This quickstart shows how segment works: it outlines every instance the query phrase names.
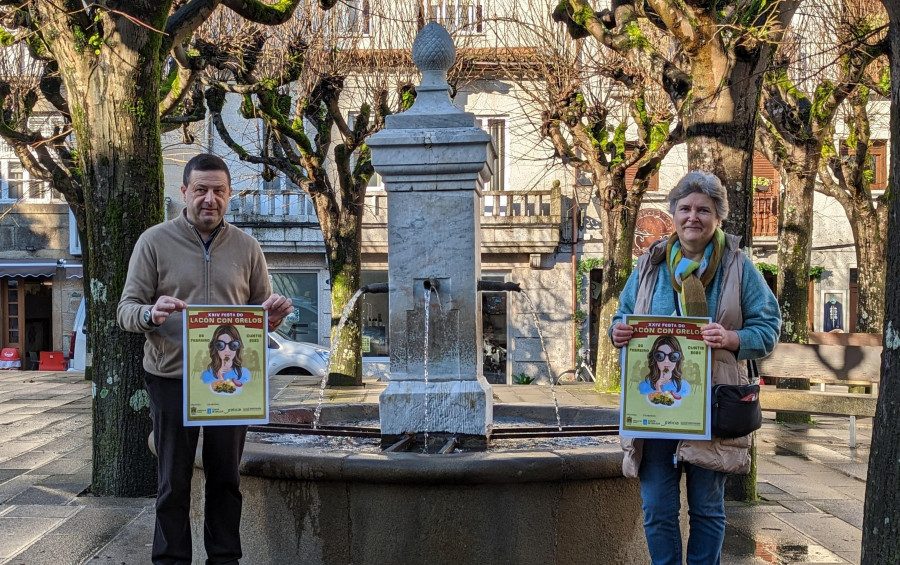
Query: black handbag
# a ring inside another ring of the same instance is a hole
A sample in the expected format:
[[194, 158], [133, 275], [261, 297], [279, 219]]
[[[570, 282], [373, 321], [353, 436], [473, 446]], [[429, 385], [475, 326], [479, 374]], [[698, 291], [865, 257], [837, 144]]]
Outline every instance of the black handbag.
[[760, 388], [758, 383], [758, 372], [755, 361], [748, 360], [748, 367], [751, 381], [757, 381], [747, 385], [732, 385], [722, 384], [714, 386], [712, 392], [712, 406], [711, 415], [713, 436], [723, 438], [735, 438], [745, 436], [759, 429], [762, 424], [762, 416], [759, 401]]

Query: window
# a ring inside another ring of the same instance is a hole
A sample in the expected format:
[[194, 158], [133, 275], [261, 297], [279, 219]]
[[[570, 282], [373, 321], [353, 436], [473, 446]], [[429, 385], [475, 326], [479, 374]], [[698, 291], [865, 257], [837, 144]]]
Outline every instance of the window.
[[370, 0], [344, 0], [341, 15], [341, 30], [349, 34], [356, 34], [369, 35], [371, 22]]
[[[368, 293], [361, 296], [360, 303], [363, 331], [362, 340], [362, 349], [364, 358], [389, 356], [390, 349], [389, 344], [389, 322], [388, 293], [373, 294]], [[387, 282], [389, 274], [385, 271], [362, 271], [361, 276], [361, 284], [365, 285], [373, 283]]]
[[11, 200], [18, 200], [23, 198], [23, 170], [20, 163], [14, 162], [9, 162], [7, 177], [7, 198]]
[[319, 330], [318, 326], [319, 310], [318, 300], [319, 292], [318, 273], [270, 273], [271, 282], [274, 293], [280, 294], [291, 299], [294, 309], [276, 331], [283, 336], [294, 341], [319, 343]]
[[755, 152], [753, 159], [753, 197], [752, 232], [753, 236], [776, 236], [778, 231], [779, 197], [779, 191], [780, 177], [777, 171], [770, 161], [759, 152]]
[[60, 201], [61, 195], [57, 190], [51, 190], [48, 183], [31, 178], [28, 172], [24, 170], [21, 163], [16, 159], [0, 161], [0, 180], [2, 180], [2, 193], [0, 193], [0, 199], [8, 201], [34, 201], [47, 202], [52, 198]]
[[[885, 190], [887, 186], [887, 144], [886, 140], [871, 140], [869, 147], [870, 158], [869, 165], [870, 190]], [[841, 155], [844, 160], [855, 153], [848, 148], [845, 144], [841, 144]]]
[[451, 31], [459, 31], [465, 33], [483, 33], [483, 5], [481, 0], [425, 0], [425, 15], [428, 22], [433, 21], [439, 23]]
[[[625, 185], [627, 189], [630, 189], [633, 184], [637, 173], [638, 165], [637, 163], [626, 169], [625, 177]], [[659, 175], [658, 170], [652, 174], [648, 182], [646, 191], [657, 191], [659, 188]], [[634, 145], [626, 143], [626, 158], [630, 158], [634, 150]]]

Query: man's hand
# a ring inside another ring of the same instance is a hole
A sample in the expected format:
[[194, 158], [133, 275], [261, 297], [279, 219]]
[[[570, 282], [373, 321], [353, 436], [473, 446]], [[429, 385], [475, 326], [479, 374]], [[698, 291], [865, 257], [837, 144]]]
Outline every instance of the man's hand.
[[183, 311], [187, 306], [186, 302], [170, 296], [160, 296], [151, 309], [151, 318], [154, 324], [158, 325], [162, 325], [169, 316], [174, 313]]
[[280, 326], [286, 316], [293, 312], [294, 308], [290, 299], [278, 294], [272, 294], [262, 305], [263, 309], [268, 312], [268, 323], [270, 331]]

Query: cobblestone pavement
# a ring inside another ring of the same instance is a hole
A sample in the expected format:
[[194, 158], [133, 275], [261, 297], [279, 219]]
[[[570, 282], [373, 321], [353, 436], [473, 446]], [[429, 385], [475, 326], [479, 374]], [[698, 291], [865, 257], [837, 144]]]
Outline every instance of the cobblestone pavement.
[[[134, 499], [95, 497], [87, 494], [91, 470], [91, 385], [80, 372], [65, 373], [0, 371], [0, 565], [128, 564], [148, 563], [154, 521], [153, 498]], [[864, 494], [872, 421], [857, 422], [857, 448], [849, 449], [849, 419], [820, 417], [814, 425], [778, 425], [768, 413], [762, 429], [757, 433], [759, 491], [762, 499], [759, 503], [728, 502], [724, 565], [859, 563]], [[272, 407], [314, 404], [319, 396], [318, 385], [312, 379], [278, 376], [271, 378]], [[495, 403], [549, 404], [552, 395], [548, 386], [494, 386]], [[596, 394], [588, 385], [557, 386], [554, 391], [561, 405], [615, 405], [616, 396]], [[326, 389], [325, 402], [376, 402], [384, 383], [371, 382], [360, 388]]]

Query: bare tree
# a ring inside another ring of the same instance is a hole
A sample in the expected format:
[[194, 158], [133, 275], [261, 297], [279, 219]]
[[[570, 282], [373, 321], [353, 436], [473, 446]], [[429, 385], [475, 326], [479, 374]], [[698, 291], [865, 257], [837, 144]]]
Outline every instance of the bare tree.
[[[289, 20], [299, 0], [286, 0], [273, 5], [257, 0], [110, 1], [103, 3], [60, 1], [1, 0], [3, 24], [14, 41], [27, 44], [33, 57], [43, 63], [39, 92], [63, 118], [65, 124], [50, 136], [24, 126], [23, 122], [9, 123], [0, 132], [34, 177], [49, 182], [64, 195], [78, 220], [83, 243], [90, 333], [105, 346], [94, 350], [92, 376], [96, 391], [93, 401], [93, 464], [92, 491], [98, 495], [141, 496], [153, 493], [155, 486], [155, 462], [145, 446], [150, 427], [142, 372], [143, 336], [119, 331], [115, 324], [117, 303], [123, 286], [130, 255], [141, 232], [163, 219], [163, 179], [160, 137], [161, 115], [177, 122], [179, 112], [191, 105], [191, 85], [200, 77], [208, 61], [184, 47], [197, 28], [220, 6], [260, 25], [275, 25]], [[72, 130], [77, 152], [66, 146], [63, 133]], [[170, 54], [179, 62], [164, 77], [165, 64]]]
[[[752, 2], [724, 1], [714, 5], [698, 0], [689, 0], [675, 3], [659, 0], [613, 2], [610, 8], [595, 12], [586, 0], [569, 0], [558, 3], [553, 18], [566, 23], [573, 37], [592, 37], [645, 71], [666, 91], [679, 114], [683, 116], [690, 168], [707, 170], [717, 175], [727, 189], [731, 211], [725, 226], [726, 231], [742, 236], [745, 245], [751, 244], [752, 224], [752, 160], [755, 137], [747, 133], [755, 130], [762, 79], [774, 47], [780, 40], [799, 2], [794, 0], [780, 0], [773, 2]], [[647, 23], [673, 39], [673, 47], [667, 52], [659, 51], [643, 32]]]
[[[367, 184], [374, 173], [366, 140], [384, 126], [386, 115], [408, 108], [416, 98], [412, 83], [418, 72], [412, 64], [409, 49], [418, 30], [429, 18], [421, 4], [412, 4], [405, 9], [381, 4], [353, 3], [338, 5], [324, 18], [314, 2], [302, 1], [291, 23], [277, 28], [265, 28], [235, 21], [211, 20], [198, 36], [194, 48], [214, 59], [219, 72], [215, 79], [204, 79], [205, 97], [218, 135], [241, 160], [263, 166], [264, 174], [279, 174], [307, 193], [313, 202], [324, 239], [331, 287], [332, 333], [336, 331], [339, 317], [361, 284], [361, 232]], [[330, 385], [358, 385], [362, 383], [360, 310], [356, 308], [351, 313], [340, 335], [331, 335], [337, 342], [328, 380]], [[258, 147], [249, 147], [237, 140], [231, 131], [240, 126], [223, 114], [225, 95], [241, 96], [241, 116], [257, 124], [264, 137]], [[460, 60], [451, 72], [451, 84], [471, 79], [472, 67]], [[224, 52], [217, 38], [226, 34], [249, 39], [232, 42]], [[456, 41], [465, 49], [465, 34]]]
[[[515, 53], [516, 64], [505, 67], [508, 78], [523, 84], [523, 114], [531, 117], [532, 126], [553, 149], [553, 158], [573, 171], [575, 192], [582, 186], [591, 189], [586, 199], [593, 199], [601, 213], [600, 223], [604, 243], [603, 272], [595, 331], [604, 333], [617, 309], [618, 298], [632, 269], [632, 245], [637, 215], [650, 180], [669, 150], [683, 139], [680, 120], [668, 97], [643, 71], [606, 46], [573, 41], [564, 30], [548, 21], [542, 10], [533, 5], [527, 5], [513, 16], [491, 24], [502, 28], [503, 48], [509, 53]], [[619, 380], [617, 359], [612, 346], [598, 346], [596, 366], [599, 387], [604, 390], [617, 388]], [[646, 36], [656, 42], [666, 42], [665, 38], [649, 29]]]
[[[808, 342], [808, 293], [813, 224], [813, 194], [821, 171], [822, 191], [836, 198], [848, 213], [855, 234], [859, 267], [877, 279], [884, 263], [871, 257], [864, 268], [864, 257], [879, 252], [881, 232], [867, 187], [855, 193], [840, 188], [827, 169], [826, 164], [834, 168], [838, 179], [847, 179], [831, 135], [841, 106], [848, 98], [859, 108], [859, 98], [867, 89], [860, 86], [868, 67], [882, 53], [886, 16], [879, 22], [880, 13], [862, 1], [833, 5], [811, 5], [806, 12], [795, 18], [791, 37], [781, 45], [774, 64], [767, 73], [764, 85], [760, 126], [757, 130], [758, 147], [784, 176], [784, 194], [779, 211], [778, 294], [783, 320], [781, 341], [799, 343]], [[854, 136], [864, 159], [868, 157], [868, 137], [866, 124], [857, 122], [862, 130]], [[854, 169], [861, 181], [864, 167]], [[881, 312], [876, 306], [871, 313]], [[823, 159], [824, 154], [834, 158]]]

